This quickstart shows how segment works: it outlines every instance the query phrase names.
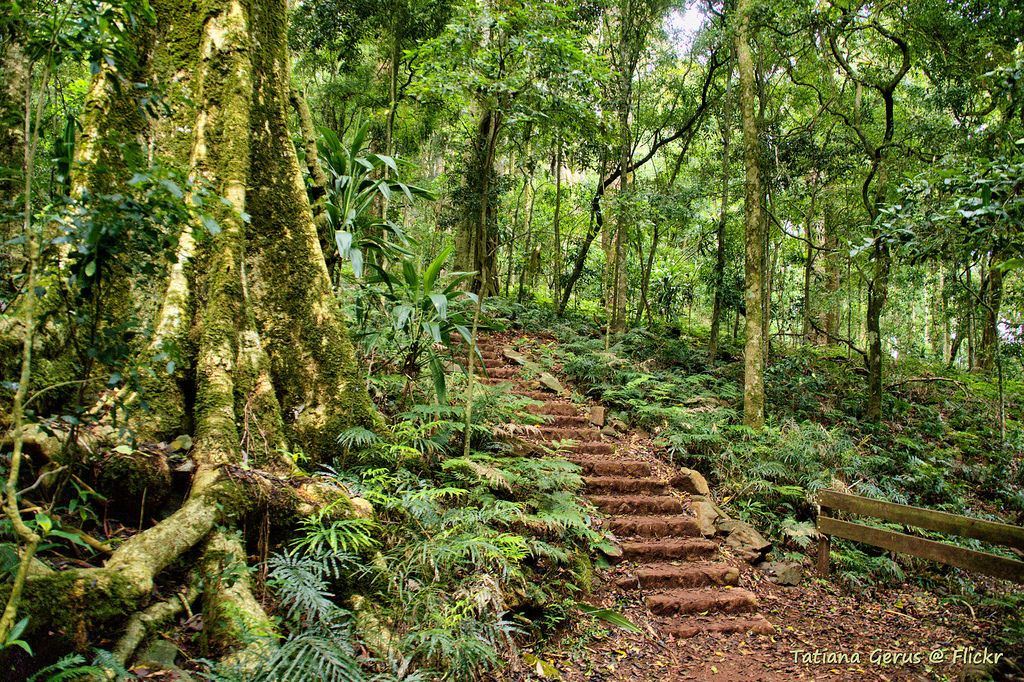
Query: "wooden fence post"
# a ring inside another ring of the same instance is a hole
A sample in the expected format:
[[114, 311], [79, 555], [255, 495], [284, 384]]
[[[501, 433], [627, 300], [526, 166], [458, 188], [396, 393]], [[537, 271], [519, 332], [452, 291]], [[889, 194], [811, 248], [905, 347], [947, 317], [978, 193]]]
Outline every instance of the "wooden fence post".
[[817, 564], [817, 571], [823, 577], [827, 577], [830, 572], [830, 545], [831, 543], [830, 536], [819, 532]]

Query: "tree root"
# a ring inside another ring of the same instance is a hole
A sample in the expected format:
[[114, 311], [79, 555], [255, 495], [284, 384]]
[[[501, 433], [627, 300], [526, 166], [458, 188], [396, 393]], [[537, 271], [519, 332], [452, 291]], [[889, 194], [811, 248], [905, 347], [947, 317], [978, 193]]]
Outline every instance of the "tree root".
[[212, 583], [203, 586], [204, 637], [208, 651], [230, 647], [235, 649], [222, 660], [242, 669], [251, 669], [265, 658], [273, 640], [276, 629], [274, 624], [252, 592], [251, 576], [248, 570], [244, 545], [239, 534], [218, 529], [213, 532], [207, 542], [201, 562], [201, 570], [204, 577], [215, 576]]
[[155, 603], [143, 610], [135, 613], [129, 618], [124, 633], [113, 648], [112, 655], [121, 665], [126, 665], [143, 641], [160, 627], [176, 617], [198, 598], [199, 590], [195, 585], [191, 585], [167, 600]]

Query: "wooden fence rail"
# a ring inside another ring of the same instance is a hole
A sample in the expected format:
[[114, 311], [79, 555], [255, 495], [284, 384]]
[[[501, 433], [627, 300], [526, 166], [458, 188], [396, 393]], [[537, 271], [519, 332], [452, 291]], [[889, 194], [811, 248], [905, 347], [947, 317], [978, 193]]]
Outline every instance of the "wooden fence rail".
[[829, 490], [820, 492], [816, 499], [821, 510], [818, 516], [817, 527], [819, 532], [818, 571], [825, 576], [829, 571], [831, 537], [838, 537], [868, 544], [898, 553], [903, 553], [976, 572], [1018, 582], [1024, 584], [1024, 562], [1000, 556], [862, 524], [841, 520], [827, 515], [832, 510], [872, 517], [886, 521], [961, 537], [973, 538], [1024, 552], [1024, 528], [1016, 526], [887, 502]]

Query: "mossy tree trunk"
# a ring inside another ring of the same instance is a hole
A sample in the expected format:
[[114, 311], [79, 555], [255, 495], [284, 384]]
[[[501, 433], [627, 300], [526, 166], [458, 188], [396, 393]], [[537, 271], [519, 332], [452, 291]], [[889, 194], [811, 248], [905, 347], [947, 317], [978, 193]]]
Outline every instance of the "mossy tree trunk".
[[745, 204], [744, 216], [745, 238], [745, 296], [744, 399], [744, 424], [753, 428], [761, 428], [764, 423], [765, 396], [764, 375], [765, 340], [763, 320], [763, 298], [765, 251], [765, 225], [760, 172], [760, 146], [755, 109], [756, 88], [753, 59], [751, 53], [750, 0], [739, 0], [736, 6], [737, 24], [734, 47], [738, 66], [740, 90], [739, 94], [745, 169]]
[[[331, 458], [338, 433], [353, 425], [378, 425], [329, 278], [288, 125], [289, 67], [286, 45], [287, 0], [209, 0], [197, 6], [180, 0], [156, 0], [157, 28], [146, 76], [190, 94], [189, 103], [173, 110], [172, 121], [152, 121], [155, 147], [227, 200], [213, 209], [221, 231], [205, 240], [192, 240], [192, 225], [183, 225], [177, 261], [170, 267], [149, 353], [170, 340], [183, 354], [175, 374], [153, 376], [134, 405], [135, 440], [166, 440], [190, 432], [195, 470], [187, 499], [167, 519], [135, 535], [115, 549], [103, 568], [54, 572], [27, 579], [22, 607], [35, 631], [61, 633], [82, 647], [97, 637], [115, 634], [130, 614], [148, 604], [157, 575], [194, 547], [207, 573], [230, 560], [245, 562], [244, 540], [231, 529], [235, 521], [275, 495], [257, 494], [231, 474], [241, 465], [258, 468], [255, 477], [271, 482], [295, 467], [281, 452], [302, 450], [314, 462]], [[244, 579], [206, 590], [203, 602], [218, 647], [247, 640], [246, 634], [266, 634], [270, 623]], [[282, 483], [280, 492], [291, 501], [283, 516], [301, 515], [345, 496], [341, 489], [311, 494]], [[102, 101], [103, 87], [95, 87], [93, 105], [104, 111], [124, 103]], [[112, 188], [128, 179], [113, 166], [104, 182]], [[190, 113], [194, 115], [188, 126], [176, 125]]]

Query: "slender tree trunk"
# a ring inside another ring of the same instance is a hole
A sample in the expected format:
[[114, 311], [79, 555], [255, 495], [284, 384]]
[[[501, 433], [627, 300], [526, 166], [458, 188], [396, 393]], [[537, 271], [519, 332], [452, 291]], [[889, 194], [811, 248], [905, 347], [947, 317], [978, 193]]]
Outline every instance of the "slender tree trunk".
[[600, 208], [600, 201], [604, 191], [604, 177], [607, 170], [607, 157], [602, 153], [600, 169], [598, 174], [597, 187], [591, 203], [591, 221], [584, 239], [575, 259], [574, 265], [562, 294], [562, 298], [558, 308], [558, 315], [562, 317], [575, 285], [584, 270], [590, 247], [603, 226], [603, 220]]
[[742, 120], [745, 173], [745, 205], [744, 216], [745, 238], [745, 295], [746, 311], [744, 361], [744, 424], [758, 430], [764, 425], [765, 413], [764, 361], [765, 351], [763, 320], [763, 278], [765, 234], [760, 173], [760, 144], [755, 109], [756, 97], [754, 67], [751, 52], [750, 13], [750, 0], [738, 0], [736, 8], [737, 25], [735, 44], [740, 86], [740, 108]]
[[815, 259], [816, 255], [815, 244], [815, 231], [813, 227], [817, 194], [817, 172], [812, 175], [812, 191], [807, 215], [805, 221], [804, 235], [807, 241], [806, 246], [803, 279], [803, 321], [802, 336], [805, 343], [812, 343], [813, 330], [811, 322], [814, 312], [814, 306], [812, 300], [812, 285], [814, 277]]
[[724, 293], [724, 282], [726, 251], [726, 230], [728, 218], [730, 172], [730, 149], [732, 118], [732, 68], [730, 64], [726, 78], [726, 92], [720, 117], [720, 126], [722, 145], [721, 188], [720, 209], [716, 232], [716, 255], [714, 275], [714, 292], [712, 314], [709, 337], [708, 356], [709, 365], [717, 360]]
[[979, 367], [988, 372], [995, 368], [999, 341], [999, 330], [1000, 312], [1003, 293], [1003, 275], [996, 253], [989, 256], [988, 272], [982, 287], [982, 303], [985, 322], [982, 331], [979, 356]]
[[555, 162], [555, 202], [553, 220], [553, 236], [554, 240], [552, 300], [558, 303], [560, 299], [562, 280], [562, 253], [561, 220], [562, 170], [563, 160], [563, 142], [560, 132], [557, 138], [557, 148]]
[[[640, 304], [637, 308], [635, 319], [635, 324], [639, 324], [645, 311], [648, 311], [648, 317], [650, 317], [650, 307], [648, 298], [650, 289], [650, 281], [652, 274], [654, 262], [661, 235], [661, 227], [660, 222], [655, 222], [653, 229], [651, 248], [649, 252], [643, 269], [640, 296]], [[641, 252], [640, 257], [641, 262], [643, 262], [642, 254]]]

